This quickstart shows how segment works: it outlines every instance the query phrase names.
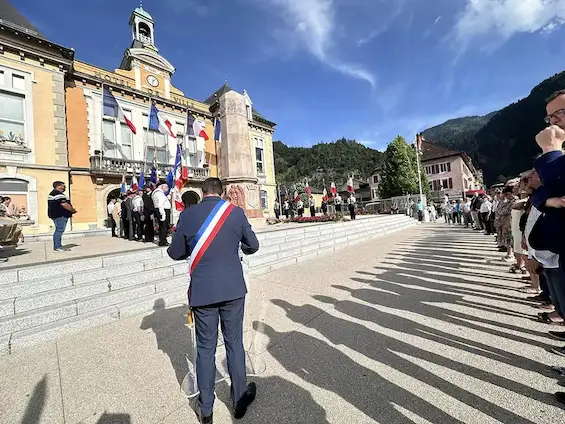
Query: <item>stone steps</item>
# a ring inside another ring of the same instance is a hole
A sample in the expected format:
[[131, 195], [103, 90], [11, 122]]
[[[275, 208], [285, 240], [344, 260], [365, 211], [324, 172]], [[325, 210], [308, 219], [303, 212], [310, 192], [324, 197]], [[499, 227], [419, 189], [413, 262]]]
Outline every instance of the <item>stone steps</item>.
[[[168, 258], [165, 248], [155, 248], [136, 252], [72, 260], [0, 271], [0, 355], [15, 352], [26, 347], [91, 327], [150, 311], [155, 308], [169, 307], [186, 301], [188, 264], [184, 262], [175, 262]], [[277, 270], [286, 266], [309, 260], [344, 247], [415, 225], [415, 220], [397, 215], [366, 218], [351, 222], [296, 226], [292, 228], [258, 232], [261, 248], [257, 254], [244, 258], [244, 268], [248, 276], [256, 276]]]

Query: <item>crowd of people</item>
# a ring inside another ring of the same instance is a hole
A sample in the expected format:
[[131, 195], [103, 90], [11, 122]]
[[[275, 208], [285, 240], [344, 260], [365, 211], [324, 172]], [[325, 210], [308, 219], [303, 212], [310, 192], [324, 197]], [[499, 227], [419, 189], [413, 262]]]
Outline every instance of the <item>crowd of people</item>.
[[[305, 212], [306, 206], [308, 207], [310, 216], [312, 217], [316, 216], [316, 202], [314, 196], [310, 195], [307, 201], [307, 205], [303, 202], [301, 198], [297, 200], [287, 199], [281, 204], [277, 198], [274, 204], [274, 213], [276, 218], [280, 219], [282, 213], [287, 220], [292, 219], [296, 216], [303, 217]], [[344, 206], [346, 206], [352, 221], [356, 219], [357, 202], [354, 193], [349, 193], [344, 205], [343, 198], [338, 194], [332, 198], [336, 213], [345, 213]], [[328, 199], [322, 199], [320, 211], [321, 210], [322, 215], [328, 215]]]
[[159, 246], [168, 246], [167, 238], [171, 227], [171, 202], [166, 194], [169, 190], [168, 184], [162, 184], [157, 186], [152, 182], [141, 189], [137, 190], [127, 190], [126, 193], [121, 193], [119, 197], [110, 199], [108, 206], [108, 217], [112, 230], [112, 237], [119, 237], [135, 241], [150, 243], [154, 242], [156, 229], [159, 237], [158, 242]]
[[[508, 272], [520, 275], [525, 285], [519, 290], [527, 295], [527, 299], [539, 311], [536, 316], [537, 320], [555, 326], [565, 326], [565, 259], [565, 220], [565, 159], [563, 148], [565, 137], [565, 90], [553, 94], [548, 100], [546, 123], [551, 124], [537, 135], [536, 141], [543, 153], [535, 160], [533, 169], [510, 181], [502, 188], [463, 199], [452, 200], [447, 197], [438, 208], [438, 215], [444, 217], [446, 223], [474, 228], [488, 236], [494, 236], [499, 251], [505, 254], [501, 259], [509, 264]], [[547, 335], [565, 342], [565, 331], [550, 330]], [[550, 349], [557, 355], [565, 356], [565, 346]], [[565, 392], [558, 392], [554, 395], [558, 401], [565, 404]], [[565, 375], [565, 368], [556, 368], [560, 373]], [[431, 204], [427, 207], [436, 208]]]

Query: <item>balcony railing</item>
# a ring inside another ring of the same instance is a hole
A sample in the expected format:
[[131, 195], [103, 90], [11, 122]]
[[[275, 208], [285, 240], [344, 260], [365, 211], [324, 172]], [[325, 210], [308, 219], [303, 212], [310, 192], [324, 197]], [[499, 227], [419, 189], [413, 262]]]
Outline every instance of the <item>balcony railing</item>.
[[[147, 177], [151, 170], [151, 163], [146, 163], [142, 161], [137, 161], [125, 159], [108, 158], [99, 156], [90, 156], [90, 166], [92, 174], [97, 175], [101, 175], [120, 176], [124, 175], [139, 174], [142, 170]], [[188, 167], [189, 179], [195, 181], [202, 181], [210, 176], [210, 172], [209, 168], [204, 168]], [[157, 176], [160, 178], [165, 178], [169, 172], [174, 168], [171, 164], [157, 164]]]

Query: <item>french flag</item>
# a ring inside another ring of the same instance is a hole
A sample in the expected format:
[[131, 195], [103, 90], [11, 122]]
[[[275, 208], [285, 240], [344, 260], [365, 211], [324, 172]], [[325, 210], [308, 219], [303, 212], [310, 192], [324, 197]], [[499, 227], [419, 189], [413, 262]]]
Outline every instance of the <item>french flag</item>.
[[332, 195], [332, 197], [336, 197], [337, 193], [337, 190], [334, 182], [331, 183], [330, 191]]
[[329, 201], [328, 200], [328, 194], [326, 189], [324, 186], [323, 192], [323, 196], [322, 200], [325, 202]]
[[295, 190], [294, 194], [294, 198], [295, 202], [297, 202], [301, 199], [300, 198], [298, 191]]
[[306, 182], [305, 189], [305, 191], [308, 197], [311, 195], [311, 189], [308, 182]]
[[155, 104], [153, 102], [150, 109], [149, 122], [149, 129], [153, 130], [158, 131], [163, 134], [176, 138], [176, 136], [172, 129], [172, 123], [168, 120], [164, 114], [157, 109]]
[[123, 110], [119, 105], [117, 101], [113, 95], [110, 91], [108, 87], [104, 87], [103, 92], [103, 114], [106, 116], [111, 116], [115, 118], [125, 122], [133, 133], [136, 134], [136, 128], [132, 122], [127, 118]]
[[350, 176], [347, 183], [347, 191], [353, 194], [355, 193], [354, 187], [353, 184], [353, 180]]
[[214, 138], [214, 142], [215, 141], [221, 142], [221, 121], [219, 118], [215, 118]]
[[202, 137], [206, 142], [209, 138], [199, 120], [195, 119], [195, 118], [189, 111], [187, 114], [187, 118], [188, 134], [197, 137]]
[[173, 190], [172, 192], [176, 210], [180, 212], [184, 210], [184, 204], [182, 200], [181, 192], [184, 185], [188, 179], [188, 169], [182, 165], [182, 146], [180, 142], [177, 146], [176, 156], [174, 170], [174, 178], [175, 178]]
[[132, 191], [138, 191], [139, 187], [137, 178], [134, 174], [132, 177], [131, 183], [131, 187]]

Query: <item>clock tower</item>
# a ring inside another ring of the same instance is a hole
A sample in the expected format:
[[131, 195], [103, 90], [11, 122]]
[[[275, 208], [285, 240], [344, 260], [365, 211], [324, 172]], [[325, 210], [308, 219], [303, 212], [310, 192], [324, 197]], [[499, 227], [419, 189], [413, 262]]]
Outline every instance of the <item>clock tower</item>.
[[135, 88], [142, 91], [146, 92], [150, 95], [154, 95], [169, 99], [171, 98], [171, 90], [175, 90], [171, 85], [171, 76], [175, 72], [175, 68], [163, 57], [159, 54], [159, 50], [155, 45], [155, 23], [151, 15], [141, 5], [132, 12], [129, 23], [131, 28], [133, 41], [131, 47], [127, 49], [119, 69], [125, 71], [133, 72], [135, 79]]

